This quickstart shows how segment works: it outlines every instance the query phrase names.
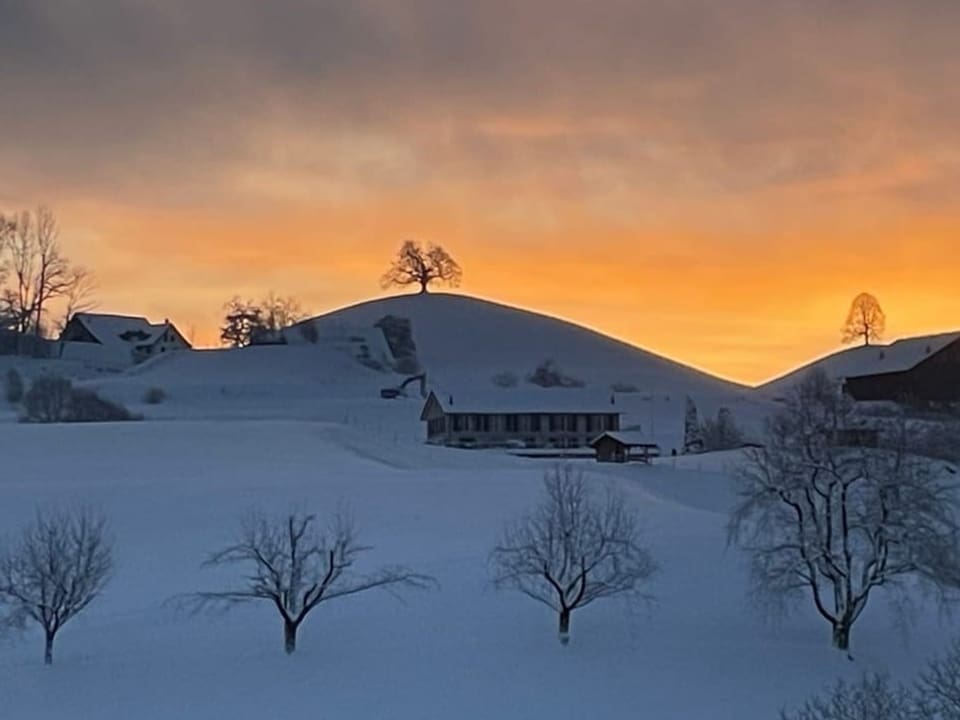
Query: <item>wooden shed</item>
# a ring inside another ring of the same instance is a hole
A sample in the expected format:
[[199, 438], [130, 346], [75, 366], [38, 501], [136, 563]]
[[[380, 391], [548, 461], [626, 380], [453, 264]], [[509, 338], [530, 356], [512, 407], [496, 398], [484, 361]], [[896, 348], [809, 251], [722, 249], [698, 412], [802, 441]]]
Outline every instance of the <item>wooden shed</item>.
[[659, 445], [651, 442], [639, 432], [633, 431], [606, 431], [592, 441], [590, 445], [596, 452], [596, 458], [598, 462], [611, 462], [615, 463], [638, 462], [648, 463], [654, 458], [660, 456], [661, 452]]

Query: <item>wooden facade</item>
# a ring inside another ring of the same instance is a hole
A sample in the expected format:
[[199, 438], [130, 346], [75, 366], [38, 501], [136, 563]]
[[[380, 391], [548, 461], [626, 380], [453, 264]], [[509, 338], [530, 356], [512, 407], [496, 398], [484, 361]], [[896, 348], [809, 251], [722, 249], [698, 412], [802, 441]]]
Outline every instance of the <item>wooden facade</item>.
[[597, 462], [612, 463], [641, 462], [648, 463], [654, 458], [659, 456], [661, 451], [659, 445], [649, 442], [635, 433], [604, 432], [590, 443], [596, 452]]
[[577, 402], [570, 402], [568, 406], [549, 403], [555, 407], [537, 410], [535, 400], [511, 409], [506, 402], [502, 409], [456, 404], [451, 396], [442, 403], [434, 393], [429, 394], [420, 418], [427, 423], [427, 441], [432, 444], [462, 447], [586, 448], [592, 440], [605, 431], [620, 429], [620, 412], [612, 407], [595, 403], [588, 407], [577, 408]]
[[845, 390], [856, 401], [886, 401], [931, 404], [951, 404], [960, 402], [960, 338], [924, 357], [911, 367], [894, 372], [886, 372], [847, 377], [845, 381]]

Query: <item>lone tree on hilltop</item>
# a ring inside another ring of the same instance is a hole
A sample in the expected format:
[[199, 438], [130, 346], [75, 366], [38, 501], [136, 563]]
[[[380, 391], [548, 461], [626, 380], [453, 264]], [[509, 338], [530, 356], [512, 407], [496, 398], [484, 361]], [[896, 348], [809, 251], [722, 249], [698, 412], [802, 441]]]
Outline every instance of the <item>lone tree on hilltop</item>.
[[285, 651], [290, 655], [295, 651], [299, 627], [310, 613], [324, 602], [378, 588], [390, 591], [403, 587], [422, 588], [432, 585], [433, 579], [398, 566], [388, 566], [369, 574], [357, 574], [353, 566], [363, 553], [372, 549], [359, 543], [352, 520], [344, 514], [334, 515], [326, 529], [319, 528], [316, 515], [296, 511], [274, 519], [255, 511], [245, 518], [234, 543], [212, 554], [204, 565], [212, 567], [234, 565], [241, 567], [242, 575], [235, 588], [192, 595], [190, 599], [198, 610], [211, 605], [229, 607], [235, 604], [256, 601], [266, 602], [275, 607], [282, 619]]
[[845, 652], [849, 650], [851, 630], [875, 592], [905, 592], [921, 584], [945, 597], [960, 584], [960, 509], [957, 504], [955, 480], [943, 463], [918, 456], [908, 451], [906, 425], [902, 422], [895, 437], [874, 448], [862, 440], [863, 428], [857, 424], [851, 401], [842, 394], [838, 385], [821, 370], [812, 372], [788, 395], [786, 407], [769, 422], [764, 447], [750, 451], [738, 477], [739, 502], [731, 514], [729, 539], [747, 551], [751, 561], [751, 578], [757, 596], [779, 606], [807, 596], [817, 611], [832, 627], [833, 646]]
[[462, 270], [456, 262], [441, 246], [430, 244], [425, 247], [413, 241], [405, 241], [401, 247], [389, 270], [381, 277], [381, 287], [388, 288], [393, 286], [402, 287], [413, 285], [420, 285], [420, 293], [427, 293], [430, 283], [441, 282], [453, 287], [459, 286], [462, 277]]
[[852, 302], [843, 331], [842, 340], [845, 345], [862, 339], [864, 345], [868, 346], [877, 341], [882, 339], [885, 331], [886, 317], [877, 298], [868, 293], [861, 293]]
[[634, 599], [643, 599], [642, 587], [657, 570], [657, 565], [642, 542], [636, 514], [629, 509], [621, 495], [610, 491], [600, 500], [588, 489], [581, 474], [562, 466], [547, 474], [544, 480], [544, 493], [540, 504], [530, 512], [506, 527], [501, 540], [491, 554], [494, 584], [499, 589], [514, 589], [551, 608], [558, 615], [560, 640], [565, 646], [568, 642], [571, 612], [602, 598], [621, 596]]
[[113, 565], [112, 550], [105, 519], [85, 509], [60, 512], [39, 511], [34, 520], [23, 529], [18, 539], [0, 549], [0, 601], [10, 609], [11, 621], [18, 625], [30, 620], [41, 626], [45, 641], [44, 662], [52, 665], [54, 640], [64, 625], [83, 610], [100, 594], [110, 577]]

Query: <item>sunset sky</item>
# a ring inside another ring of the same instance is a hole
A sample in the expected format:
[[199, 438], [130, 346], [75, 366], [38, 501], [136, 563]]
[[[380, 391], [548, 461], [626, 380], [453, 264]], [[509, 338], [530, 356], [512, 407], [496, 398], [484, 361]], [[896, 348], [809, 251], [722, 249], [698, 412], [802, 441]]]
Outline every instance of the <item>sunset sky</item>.
[[848, 304], [859, 291], [875, 292], [888, 314], [888, 337], [960, 328], [960, 3], [955, 0], [663, 0], [346, 0], [339, 2], [296, 0], [0, 0], [0, 212], [47, 203], [58, 212], [66, 253], [97, 273], [99, 310], [171, 318], [201, 344], [214, 344], [220, 306], [233, 295], [258, 296], [270, 290], [297, 296], [307, 310], [321, 312], [382, 294], [377, 282], [395, 249], [408, 237], [443, 244], [465, 269], [461, 292], [559, 315], [723, 376], [752, 384], [837, 347]]

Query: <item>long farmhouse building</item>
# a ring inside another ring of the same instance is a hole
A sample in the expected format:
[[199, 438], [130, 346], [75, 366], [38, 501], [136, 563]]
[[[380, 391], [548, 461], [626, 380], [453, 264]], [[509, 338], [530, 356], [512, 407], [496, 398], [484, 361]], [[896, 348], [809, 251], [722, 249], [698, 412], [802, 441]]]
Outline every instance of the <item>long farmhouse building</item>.
[[844, 389], [856, 401], [880, 401], [911, 402], [927, 404], [951, 404], [960, 402], [960, 332], [898, 340], [890, 345], [865, 347], [855, 350], [858, 368], [844, 376]]
[[427, 441], [432, 444], [466, 447], [494, 447], [515, 444], [530, 448], [583, 448], [604, 432], [620, 430], [620, 414], [613, 397], [600, 398], [572, 390], [555, 390], [528, 392], [492, 391], [476, 398], [452, 394], [429, 393], [420, 418], [427, 423]]

